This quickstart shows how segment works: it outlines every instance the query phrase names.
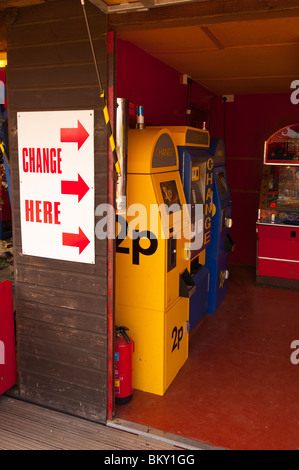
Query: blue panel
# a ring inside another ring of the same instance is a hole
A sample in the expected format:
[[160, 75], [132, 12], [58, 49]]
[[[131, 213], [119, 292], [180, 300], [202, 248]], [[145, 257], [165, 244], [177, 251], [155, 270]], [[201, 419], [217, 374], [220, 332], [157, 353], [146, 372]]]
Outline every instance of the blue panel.
[[190, 301], [189, 315], [190, 331], [192, 331], [202, 317], [206, 314], [208, 306], [209, 294], [208, 290], [209, 284], [209, 271], [206, 266], [202, 266], [192, 277], [192, 278], [195, 283], [196, 289], [195, 293], [191, 296]]
[[[229, 253], [231, 249], [230, 228], [225, 226], [225, 218], [230, 219], [232, 210], [231, 195], [228, 184], [225, 163], [225, 147], [223, 139], [211, 139], [210, 149], [208, 150], [195, 147], [178, 146], [180, 172], [187, 204], [191, 204], [191, 180], [192, 160], [198, 160], [207, 161], [210, 156], [214, 159], [213, 180], [213, 201], [216, 211], [212, 219], [212, 224], [211, 231], [212, 235], [210, 244], [206, 248], [206, 258], [205, 269], [199, 274], [192, 275], [197, 287], [196, 292], [190, 299], [190, 326], [191, 331], [202, 316], [206, 313], [214, 313], [218, 308], [226, 296], [226, 289], [227, 283], [226, 274], [228, 271], [228, 261]], [[206, 292], [206, 283], [208, 278], [207, 271], [210, 275], [208, 300]]]
[[225, 219], [230, 219], [232, 215], [232, 209], [231, 196], [227, 179], [226, 169], [224, 165], [225, 161], [224, 145], [222, 139], [212, 139], [211, 144], [211, 152], [214, 152], [214, 162], [213, 200], [216, 210], [212, 220], [212, 239], [211, 243], [206, 250], [206, 265], [210, 271], [210, 282], [209, 303], [207, 313], [214, 314], [223, 301], [226, 295], [227, 281], [226, 274], [228, 270], [229, 253], [232, 248], [232, 241], [230, 237], [230, 228], [225, 226]]

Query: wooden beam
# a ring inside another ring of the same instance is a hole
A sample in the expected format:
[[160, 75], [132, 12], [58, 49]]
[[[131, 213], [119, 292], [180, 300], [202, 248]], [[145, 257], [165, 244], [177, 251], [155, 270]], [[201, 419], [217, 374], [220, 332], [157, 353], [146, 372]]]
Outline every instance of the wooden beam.
[[0, 51], [2, 52], [7, 50], [7, 31], [6, 26], [2, 18], [2, 14], [0, 11]]
[[207, 26], [201, 26], [201, 30], [207, 35], [216, 46], [219, 49], [224, 49], [224, 45], [219, 40], [210, 30]]
[[16, 7], [20, 8], [23, 7], [35, 5], [43, 3], [48, 0], [1, 0], [0, 10], [3, 10], [7, 8]]
[[110, 14], [108, 19], [109, 23], [109, 29], [118, 32], [143, 29], [157, 29], [181, 26], [200, 25], [219, 23], [224, 22], [252, 20], [280, 17], [299, 16], [299, 0], [210, 0], [184, 4], [161, 7], [152, 9], [148, 11], [135, 12], [118, 14]]

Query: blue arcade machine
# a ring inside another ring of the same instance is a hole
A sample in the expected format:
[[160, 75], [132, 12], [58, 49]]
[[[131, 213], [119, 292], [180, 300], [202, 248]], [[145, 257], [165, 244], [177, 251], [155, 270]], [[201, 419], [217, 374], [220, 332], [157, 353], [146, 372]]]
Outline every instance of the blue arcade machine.
[[211, 242], [206, 251], [206, 265], [210, 272], [210, 280], [209, 299], [207, 313], [214, 314], [226, 296], [228, 273], [228, 267], [229, 253], [234, 247], [234, 243], [230, 235], [230, 231], [232, 224], [232, 202], [227, 177], [225, 163], [225, 145], [223, 139], [211, 139], [210, 152], [214, 159], [213, 180], [213, 194], [214, 214], [212, 218], [212, 235]]
[[[4, 202], [0, 206], [0, 240], [4, 240], [12, 235], [11, 224], [11, 179], [9, 162], [8, 147], [7, 113], [7, 109], [0, 102], [0, 163], [3, 164], [4, 171], [2, 174], [2, 168], [0, 171], [0, 201], [2, 198]], [[7, 188], [8, 192], [2, 187], [1, 182], [4, 178], [7, 184]]]
[[211, 228], [213, 203], [212, 199], [213, 193], [213, 159], [210, 154], [209, 150], [210, 146], [210, 138], [208, 130], [188, 127], [170, 127], [171, 131], [177, 146], [179, 158], [179, 168], [187, 204], [189, 205], [191, 224], [191, 232], [193, 237], [190, 249], [190, 272], [193, 283], [196, 287], [195, 291], [189, 300], [189, 318], [190, 332], [194, 329], [200, 320], [207, 312], [209, 296], [209, 268], [205, 265], [206, 247], [211, 243], [212, 235]]

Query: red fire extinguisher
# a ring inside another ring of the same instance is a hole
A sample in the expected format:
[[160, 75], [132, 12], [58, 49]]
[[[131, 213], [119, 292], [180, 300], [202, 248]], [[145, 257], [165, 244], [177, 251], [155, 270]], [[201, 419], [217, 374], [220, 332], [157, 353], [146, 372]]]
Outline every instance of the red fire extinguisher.
[[115, 354], [115, 400], [116, 404], [126, 404], [131, 400], [133, 393], [133, 358], [134, 344], [127, 334], [128, 328], [123, 326], [117, 326], [116, 329]]

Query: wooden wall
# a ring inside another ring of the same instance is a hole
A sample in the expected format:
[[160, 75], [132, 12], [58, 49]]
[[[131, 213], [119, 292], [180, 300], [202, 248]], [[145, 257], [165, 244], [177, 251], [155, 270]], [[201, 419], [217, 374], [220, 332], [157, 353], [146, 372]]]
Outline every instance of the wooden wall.
[[[16, 20], [8, 29], [8, 62], [7, 75], [13, 203], [13, 235], [15, 262], [18, 379], [21, 397], [33, 402], [100, 422], [105, 422], [107, 410], [107, 241], [96, 240], [96, 264], [92, 265], [22, 255], [19, 189], [17, 112], [28, 111], [95, 109], [95, 206], [107, 201], [107, 135], [100, 102], [98, 85], [81, 4], [79, 0], [59, 0], [32, 7], [19, 8]], [[91, 28], [97, 58], [104, 87], [107, 81], [107, 20], [105, 15], [89, 2], [85, 2]]]

